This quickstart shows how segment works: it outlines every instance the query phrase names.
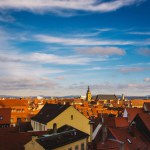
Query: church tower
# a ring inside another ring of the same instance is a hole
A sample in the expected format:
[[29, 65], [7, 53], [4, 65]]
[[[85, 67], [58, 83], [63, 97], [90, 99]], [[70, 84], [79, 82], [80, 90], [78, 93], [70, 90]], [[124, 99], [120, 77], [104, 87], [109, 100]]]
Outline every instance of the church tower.
[[88, 89], [86, 95], [86, 101], [91, 102], [91, 98], [92, 98], [90, 90], [90, 87], [88, 85]]

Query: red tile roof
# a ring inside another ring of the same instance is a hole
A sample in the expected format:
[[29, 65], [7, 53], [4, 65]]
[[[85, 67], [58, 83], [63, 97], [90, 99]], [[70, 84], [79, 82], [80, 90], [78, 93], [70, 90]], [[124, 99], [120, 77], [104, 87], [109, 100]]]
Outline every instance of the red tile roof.
[[129, 126], [129, 122], [128, 122], [127, 118], [120, 117], [116, 117], [115, 120], [115, 126], [118, 127], [128, 127]]
[[0, 150], [24, 150], [24, 145], [29, 142], [32, 138], [33, 135], [39, 136], [43, 136], [41, 135], [48, 133], [47, 131], [37, 131], [39, 132], [34, 132], [18, 133], [10, 133], [0, 134]]
[[97, 145], [97, 150], [119, 150], [119, 143], [118, 143], [114, 141], [109, 140], [105, 141], [105, 143], [99, 142]]
[[148, 130], [150, 131], [150, 115], [146, 113], [142, 113], [138, 114], [141, 119], [144, 123]]
[[0, 105], [7, 107], [20, 106], [26, 106], [25, 102], [20, 100], [0, 100]]
[[142, 108], [126, 108], [126, 109], [128, 113], [128, 121], [131, 122], [135, 117], [138, 113], [144, 113]]
[[[125, 150], [136, 150], [138, 149], [143, 150], [147, 149], [149, 150], [150, 146], [148, 139], [145, 138], [139, 131], [135, 129], [134, 131], [135, 133], [135, 137], [132, 136], [129, 132], [128, 128], [109, 128], [110, 133], [116, 138], [114, 139], [121, 141], [125, 143]], [[129, 143], [130, 142], [132, 143]]]

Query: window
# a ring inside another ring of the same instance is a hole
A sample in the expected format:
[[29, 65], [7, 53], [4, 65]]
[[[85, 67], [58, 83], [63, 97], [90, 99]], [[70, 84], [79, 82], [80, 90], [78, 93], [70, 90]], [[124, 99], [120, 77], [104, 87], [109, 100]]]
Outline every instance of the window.
[[12, 117], [10, 121], [13, 122], [14, 121], [14, 117], [13, 119]]
[[75, 147], [75, 150], [79, 150], [79, 146], [77, 144]]
[[81, 150], [82, 150], [86, 149], [84, 147], [84, 143], [81, 143]]
[[17, 118], [17, 122], [21, 122], [21, 118]]
[[73, 120], [73, 115], [71, 115], [71, 120]]

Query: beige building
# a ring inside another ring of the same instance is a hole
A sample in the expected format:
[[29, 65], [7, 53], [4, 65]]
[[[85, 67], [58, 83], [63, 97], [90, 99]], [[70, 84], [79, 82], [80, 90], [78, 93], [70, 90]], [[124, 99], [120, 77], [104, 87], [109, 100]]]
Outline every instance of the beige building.
[[[88, 135], [92, 135], [92, 127], [90, 123], [90, 120], [88, 119], [82, 114], [72, 106], [68, 105], [50, 104], [45, 104], [45, 105], [37, 115], [32, 118], [31, 119], [31, 124], [33, 128], [34, 131], [42, 131], [54, 128], [55, 125], [58, 129], [59, 128], [67, 124], [68, 125], [73, 127], [79, 130], [88, 134]], [[89, 140], [91, 140], [90, 138]]]
[[65, 125], [57, 130], [57, 132], [55, 132], [55, 129], [53, 130], [51, 134], [44, 135], [41, 137], [33, 137], [31, 141], [30, 141], [26, 144], [25, 145], [25, 150], [48, 150], [46, 149], [53, 150], [86, 150], [87, 148], [87, 140], [89, 135], [70, 126]]

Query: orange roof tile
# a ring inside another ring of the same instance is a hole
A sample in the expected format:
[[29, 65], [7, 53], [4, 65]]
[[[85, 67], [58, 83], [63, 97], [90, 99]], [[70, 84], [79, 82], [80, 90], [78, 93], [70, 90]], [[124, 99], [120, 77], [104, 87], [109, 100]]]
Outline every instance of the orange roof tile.
[[20, 100], [1, 100], [0, 103], [0, 105], [2, 105], [6, 107], [20, 106], [27, 106], [24, 104], [25, 103]]

